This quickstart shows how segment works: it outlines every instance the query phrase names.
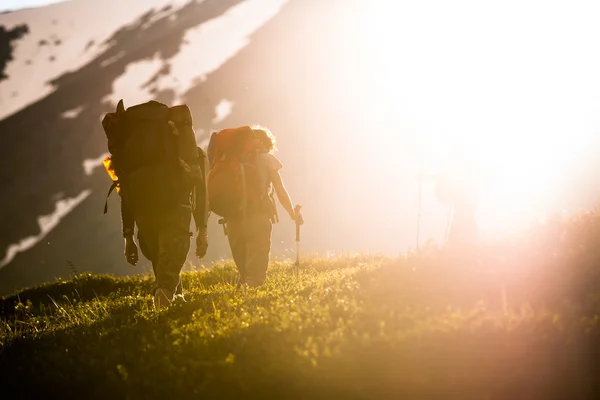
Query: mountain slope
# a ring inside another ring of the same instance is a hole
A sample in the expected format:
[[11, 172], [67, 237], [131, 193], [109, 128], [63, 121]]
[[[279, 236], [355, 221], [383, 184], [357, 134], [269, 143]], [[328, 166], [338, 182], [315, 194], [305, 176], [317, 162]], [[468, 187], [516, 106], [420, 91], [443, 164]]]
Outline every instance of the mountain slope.
[[[495, 12], [488, 6], [473, 7], [470, 1], [417, 3], [382, 0], [142, 0], [116, 1], [76, 0], [0, 15], [5, 35], [0, 41], [4, 78], [0, 83], [0, 178], [3, 194], [0, 200], [0, 294], [69, 274], [72, 270], [129, 275], [151, 269], [145, 259], [135, 269], [124, 262], [117, 196], [110, 199], [108, 216], [101, 213], [109, 181], [100, 164], [107, 145], [99, 120], [122, 97], [127, 105], [153, 98], [169, 103], [187, 102], [194, 114], [198, 143], [204, 146], [210, 131], [254, 122], [268, 126], [277, 136], [283, 176], [294, 202], [304, 205], [303, 249], [326, 254], [355, 250], [396, 254], [415, 245], [418, 218], [422, 244], [430, 238], [443, 240], [448, 222], [448, 206], [437, 201], [431, 181], [419, 189], [419, 172], [430, 161], [423, 154], [435, 145], [429, 138], [443, 131], [465, 155], [487, 160], [475, 169], [488, 173], [480, 211], [489, 223], [528, 217], [551, 208], [590, 206], [599, 190], [594, 166], [598, 145], [595, 113], [598, 58], [583, 45], [597, 37], [593, 1], [568, 9], [548, 4], [542, 21], [534, 8], [508, 2]], [[273, 254], [289, 256], [294, 249], [294, 226], [283, 214], [281, 223], [274, 228]], [[205, 264], [229, 256], [226, 239], [213, 217], [209, 227], [210, 244]], [[555, 76], [579, 76], [579, 81], [556, 82]], [[501, 34], [508, 25], [516, 27], [509, 36]], [[567, 33], [568, 24], [578, 27]]]
[[[115, 32], [100, 46], [102, 50], [83, 66], [53, 79], [51, 93], [0, 122], [2, 160], [8, 168], [3, 168], [0, 178], [7, 196], [3, 195], [1, 225], [10, 228], [2, 231], [0, 247], [8, 249], [0, 274], [0, 292], [5, 293], [19, 287], [66, 274], [72, 263], [78, 268], [101, 272], [132, 273], [138, 271], [128, 268], [122, 260], [117, 201], [111, 198], [111, 212], [105, 217], [101, 212], [108, 181], [104, 173], [93, 165], [106, 150], [105, 138], [99, 123], [102, 115], [113, 108], [106, 96], [123, 97], [129, 105], [133, 98], [145, 101], [143, 93], [171, 103], [174, 99], [173, 92], [168, 90], [152, 93], [134, 84], [113, 94], [115, 82], [122, 76], [126, 77], [130, 66], [157, 57], [165, 63], [156, 74], [156, 79], [168, 74], [169, 62], [175, 59], [186, 42], [194, 39], [185, 36], [194, 27], [205, 27], [211, 22], [235, 10], [235, 5], [245, 5], [238, 1], [190, 1], [179, 7], [150, 11]], [[207, 93], [203, 89], [201, 94], [187, 97], [183, 91], [181, 100], [188, 102], [194, 111], [199, 139], [209, 133], [202, 128], [212, 128], [215, 110], [223, 98], [223, 94]], [[279, 1], [249, 2], [240, 12], [259, 11], [260, 23], [271, 17], [283, 2]], [[217, 40], [226, 45], [228, 39], [242, 38], [250, 30], [246, 29]], [[255, 114], [253, 121], [270, 122]], [[213, 240], [212, 250], [218, 254], [217, 240]], [[32, 250], [18, 254], [20, 248]], [[86, 2], [71, 2], [81, 6]], [[196, 40], [207, 40], [201, 35]], [[221, 239], [221, 250], [226, 247]], [[237, 121], [246, 120], [242, 115]], [[68, 6], [61, 4], [51, 7]]]
[[[302, 247], [314, 251], [353, 248], [395, 252], [413, 241], [415, 221], [413, 197], [405, 194], [416, 190], [411, 163], [413, 143], [406, 141], [406, 155], [394, 162], [402, 173], [395, 178], [403, 190], [385, 195], [388, 200], [378, 206], [377, 212], [357, 212], [372, 209], [373, 194], [386, 190], [378, 180], [362, 180], [366, 172], [375, 174], [380, 165], [397, 156], [390, 152], [382, 158], [380, 146], [358, 146], [369, 126], [368, 97], [361, 96], [368, 81], [362, 78], [363, 55], [355, 50], [361, 2], [278, 0], [232, 0], [128, 2], [124, 9], [106, 2], [106, 9], [96, 10], [91, 0], [78, 0], [0, 16], [0, 23], [9, 26], [26, 23], [31, 32], [16, 43], [14, 60], [7, 65], [8, 80], [0, 83], [3, 119], [0, 123], [0, 158], [4, 164], [0, 176], [5, 194], [0, 201], [1, 249], [6, 249], [0, 268], [0, 293], [9, 293], [15, 289], [67, 275], [71, 269], [127, 275], [150, 269], [146, 260], [134, 269], [123, 261], [117, 197], [110, 199], [108, 216], [101, 213], [109, 181], [99, 164], [106, 151], [106, 141], [99, 120], [122, 97], [127, 105], [153, 98], [169, 103], [186, 102], [192, 109], [199, 144], [204, 145], [211, 130], [257, 122], [270, 128], [277, 136], [284, 179], [295, 201], [304, 205], [306, 222]], [[294, 246], [294, 225], [284, 217], [274, 230], [273, 253], [286, 256]], [[210, 243], [206, 263], [229, 255], [226, 239], [213, 218], [209, 227]], [[385, 223], [391, 211], [396, 210], [398, 223]], [[329, 167], [334, 154], [343, 168]], [[5, 100], [11, 91], [18, 93], [13, 100]], [[364, 158], [375, 160], [365, 165]]]

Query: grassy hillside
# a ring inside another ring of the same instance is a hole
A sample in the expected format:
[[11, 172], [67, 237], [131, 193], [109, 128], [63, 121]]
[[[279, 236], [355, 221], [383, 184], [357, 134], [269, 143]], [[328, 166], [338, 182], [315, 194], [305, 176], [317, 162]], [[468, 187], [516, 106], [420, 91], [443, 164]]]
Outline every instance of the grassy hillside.
[[153, 283], [147, 276], [124, 279], [86, 274], [29, 289], [2, 300], [0, 331], [0, 376], [3, 392], [25, 397], [62, 398], [124, 398], [389, 399], [592, 399], [597, 394], [600, 356], [600, 258], [598, 213], [588, 213], [564, 219], [557, 218], [538, 226], [513, 241], [484, 246], [471, 251], [430, 248], [395, 259], [363, 255], [305, 259], [300, 276], [293, 275], [290, 261], [273, 262], [267, 284], [255, 289], [234, 286], [235, 273], [232, 263], [217, 265], [214, 269], [185, 274], [186, 302], [179, 302], [163, 312], [154, 311], [149, 293]]

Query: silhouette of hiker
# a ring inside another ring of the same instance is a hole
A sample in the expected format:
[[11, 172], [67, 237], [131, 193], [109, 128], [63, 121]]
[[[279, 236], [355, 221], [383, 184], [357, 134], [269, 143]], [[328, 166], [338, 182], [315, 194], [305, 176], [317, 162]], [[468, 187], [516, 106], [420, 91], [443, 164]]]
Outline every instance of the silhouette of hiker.
[[[219, 147], [219, 143], [225, 143], [217, 138], [221, 132], [212, 134], [208, 149], [208, 156], [211, 161], [211, 173], [209, 177], [208, 187], [211, 207], [217, 214], [225, 217], [226, 225], [226, 232], [234, 260], [240, 275], [240, 283], [255, 287], [264, 283], [269, 262], [271, 243], [272, 223], [279, 221], [273, 194], [275, 193], [280, 203], [294, 222], [297, 217], [289, 194], [286, 189], [279, 172], [283, 164], [274, 156], [275, 146], [275, 138], [268, 129], [260, 126], [247, 126], [222, 132], [233, 133], [229, 137], [245, 141], [250, 149], [242, 157], [245, 176], [242, 178], [246, 186], [243, 191], [246, 197], [243, 211], [230, 213], [218, 212], [219, 204], [218, 191], [228, 192], [235, 185], [234, 180], [224, 180], [219, 184], [214, 184], [221, 173], [216, 172], [226, 170], [227, 151]], [[239, 148], [240, 144], [235, 144], [232, 148]]]
[[180, 273], [186, 260], [190, 245], [190, 219], [193, 214], [196, 227], [196, 255], [203, 258], [207, 249], [207, 229], [208, 209], [206, 187], [207, 160], [205, 152], [196, 146], [191, 115], [187, 106], [168, 107], [158, 102], [145, 103], [125, 110], [120, 101], [116, 113], [107, 114], [102, 123], [109, 140], [109, 149], [114, 157], [105, 164], [121, 197], [121, 212], [126, 260], [134, 266], [138, 261], [138, 248], [134, 239], [134, 229], [137, 224], [139, 245], [143, 255], [152, 262], [157, 287], [154, 293], [154, 301], [157, 308], [170, 304], [176, 292], [182, 293]]

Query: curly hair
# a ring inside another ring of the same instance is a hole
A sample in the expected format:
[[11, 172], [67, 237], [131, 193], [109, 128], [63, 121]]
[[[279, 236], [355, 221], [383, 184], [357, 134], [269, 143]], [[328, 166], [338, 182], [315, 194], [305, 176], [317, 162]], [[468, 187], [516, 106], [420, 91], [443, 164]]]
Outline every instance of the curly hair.
[[275, 145], [276, 141], [275, 137], [269, 129], [260, 125], [252, 125], [251, 128], [254, 133], [255, 137], [263, 144], [269, 153], [273, 153], [278, 150]]

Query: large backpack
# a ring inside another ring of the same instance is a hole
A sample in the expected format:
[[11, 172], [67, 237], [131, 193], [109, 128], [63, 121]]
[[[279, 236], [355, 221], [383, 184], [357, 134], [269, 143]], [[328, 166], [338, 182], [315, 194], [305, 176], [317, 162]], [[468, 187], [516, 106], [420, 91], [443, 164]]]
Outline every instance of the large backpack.
[[259, 145], [255, 138], [252, 128], [247, 125], [237, 128], [226, 129], [212, 134], [208, 146], [208, 156], [211, 167], [208, 178], [207, 187], [210, 210], [221, 217], [227, 218], [238, 217], [249, 211], [250, 212], [262, 211], [269, 212], [273, 211], [271, 202], [267, 193], [263, 193], [260, 184], [262, 172], [259, 163]]
[[121, 99], [117, 106], [116, 112], [107, 114], [102, 122], [108, 141], [108, 146], [111, 156], [104, 162], [113, 182], [109, 194], [115, 187], [134, 215], [155, 215], [184, 202], [188, 202], [193, 208], [192, 193], [195, 175], [200, 171], [200, 163], [193, 131], [191, 113], [188, 107], [184, 105], [169, 108], [164, 104], [153, 101], [130, 107], [126, 110]]

